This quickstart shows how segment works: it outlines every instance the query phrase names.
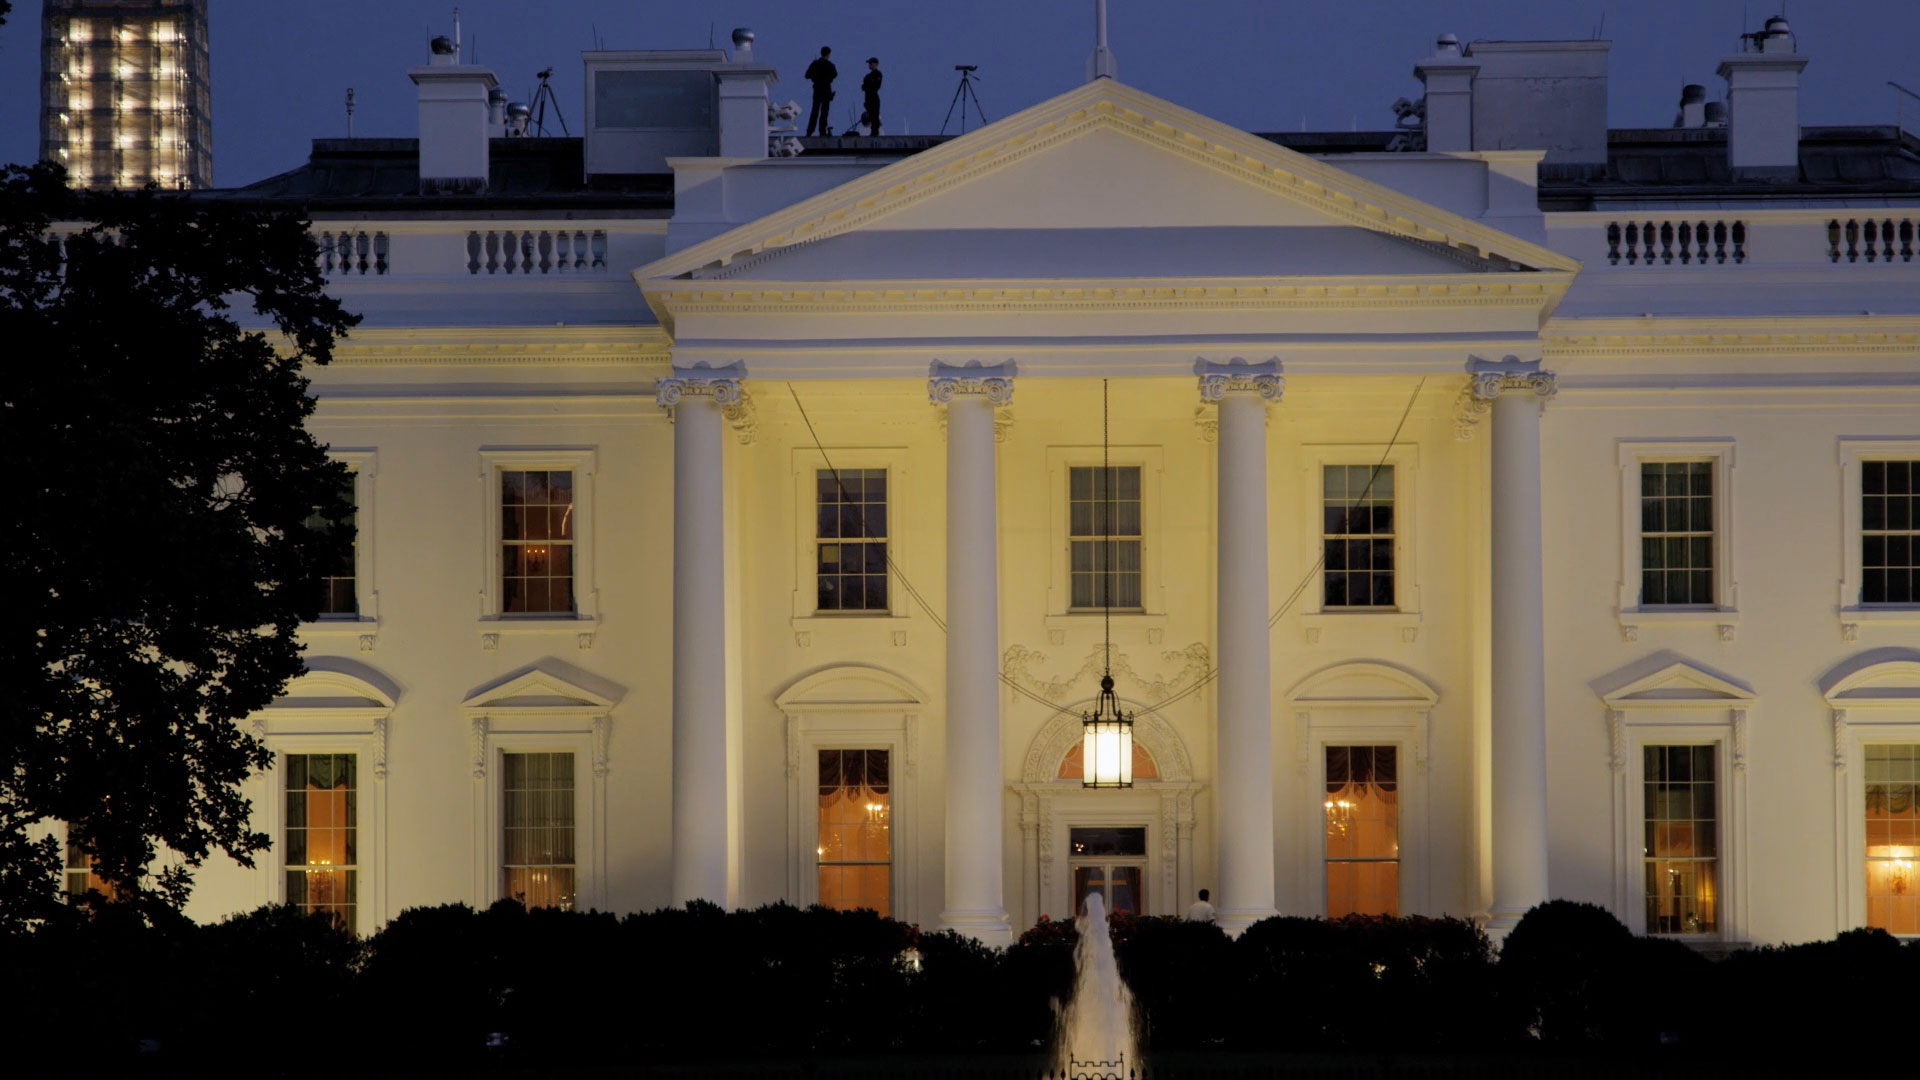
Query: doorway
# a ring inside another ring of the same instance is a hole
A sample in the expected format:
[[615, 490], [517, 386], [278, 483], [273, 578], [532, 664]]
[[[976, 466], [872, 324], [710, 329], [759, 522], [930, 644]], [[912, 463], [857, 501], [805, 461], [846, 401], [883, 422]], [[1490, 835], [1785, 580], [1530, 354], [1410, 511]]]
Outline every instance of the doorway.
[[1145, 827], [1074, 827], [1069, 830], [1069, 859], [1071, 886], [1071, 910], [1079, 914], [1086, 896], [1096, 893], [1101, 895], [1108, 911], [1140, 915], [1147, 911], [1145, 894], [1147, 856]]

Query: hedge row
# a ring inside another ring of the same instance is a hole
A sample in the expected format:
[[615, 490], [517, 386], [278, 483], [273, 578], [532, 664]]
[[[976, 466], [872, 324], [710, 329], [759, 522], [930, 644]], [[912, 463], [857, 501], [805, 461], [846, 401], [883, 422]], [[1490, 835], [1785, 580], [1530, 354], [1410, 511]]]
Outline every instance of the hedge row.
[[[18, 1048], [39, 1048], [50, 1058], [82, 1052], [97, 1065], [145, 1048], [172, 1062], [255, 1060], [298, 1071], [329, 1059], [429, 1063], [438, 1069], [493, 1060], [547, 1066], [767, 1055], [1037, 1053], [1051, 1042], [1058, 1002], [1072, 992], [1075, 927], [1043, 920], [1004, 953], [873, 915], [777, 905], [728, 913], [705, 903], [629, 916], [522, 909], [509, 901], [480, 912], [462, 905], [407, 910], [374, 937], [359, 942], [324, 919], [273, 906], [208, 926], [141, 927], [106, 916], [0, 941], [0, 961], [16, 1002], [4, 1012]], [[1632, 1053], [1654, 1047], [1787, 1053], [1831, 1049], [1834, 1033], [1903, 1031], [1920, 978], [1920, 953], [1879, 931], [1854, 931], [1830, 942], [1746, 951], [1714, 964], [1675, 941], [1634, 937], [1601, 908], [1555, 901], [1529, 913], [1497, 957], [1471, 923], [1442, 918], [1267, 919], [1232, 941], [1209, 924], [1115, 915], [1110, 924], [1122, 972], [1137, 999], [1142, 1050], [1475, 1053], [1537, 1044]]]

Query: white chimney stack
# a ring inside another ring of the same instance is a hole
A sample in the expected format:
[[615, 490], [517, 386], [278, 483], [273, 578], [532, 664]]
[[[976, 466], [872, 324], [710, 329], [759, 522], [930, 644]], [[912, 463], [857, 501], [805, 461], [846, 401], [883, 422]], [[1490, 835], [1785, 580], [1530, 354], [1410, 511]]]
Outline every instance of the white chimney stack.
[[725, 158], [766, 158], [769, 150], [768, 104], [770, 85], [778, 78], [773, 66], [754, 64], [752, 59], [754, 31], [745, 27], [733, 29], [732, 40], [735, 47], [729, 63], [718, 66], [714, 71], [717, 84], [717, 156]]
[[460, 64], [456, 44], [444, 37], [436, 37], [431, 44], [432, 54], [429, 66], [411, 68], [408, 75], [418, 88], [419, 126], [418, 162], [421, 194], [485, 192], [489, 173], [489, 138], [492, 130], [490, 94], [498, 85], [491, 69]]
[[1430, 152], [1461, 152], [1473, 150], [1473, 83], [1480, 69], [1479, 62], [1462, 57], [1457, 37], [1449, 32], [1438, 39], [1434, 55], [1416, 64], [1414, 73], [1425, 86], [1425, 117], [1426, 149]]
[[1706, 126], [1706, 94], [1705, 87], [1699, 84], [1684, 84], [1682, 90], [1679, 110], [1675, 122], [1675, 128], [1691, 129], [1700, 128]]
[[1796, 52], [1793, 35], [1784, 17], [1769, 18], [1763, 30], [1743, 37], [1751, 43], [1749, 50], [1722, 60], [1717, 71], [1728, 83], [1728, 161], [1736, 179], [1793, 180], [1799, 177], [1799, 151], [1798, 92], [1800, 75], [1809, 60]]

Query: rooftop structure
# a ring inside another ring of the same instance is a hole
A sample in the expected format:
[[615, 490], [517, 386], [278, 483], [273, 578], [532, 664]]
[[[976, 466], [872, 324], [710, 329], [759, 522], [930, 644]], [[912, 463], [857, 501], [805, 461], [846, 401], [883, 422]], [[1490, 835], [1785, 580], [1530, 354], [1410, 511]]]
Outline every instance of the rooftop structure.
[[75, 186], [133, 189], [151, 183], [167, 188], [204, 189], [212, 185], [208, 21], [206, 0], [43, 0], [41, 158], [65, 165]]

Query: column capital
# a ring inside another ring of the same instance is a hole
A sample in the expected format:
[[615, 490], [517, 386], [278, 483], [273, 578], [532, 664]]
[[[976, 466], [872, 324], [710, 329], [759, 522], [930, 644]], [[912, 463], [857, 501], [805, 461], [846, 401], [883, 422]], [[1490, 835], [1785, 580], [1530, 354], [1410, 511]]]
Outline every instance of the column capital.
[[935, 360], [930, 363], [928, 388], [930, 404], [947, 406], [959, 395], [983, 395], [992, 407], [1010, 404], [1017, 364], [1010, 359], [1001, 363], [988, 365], [976, 360], [957, 365]]
[[672, 367], [670, 376], [656, 380], [656, 403], [671, 412], [686, 397], [709, 397], [720, 406], [737, 406], [743, 397], [741, 383], [746, 374], [744, 361], [736, 361], [717, 368], [702, 362], [688, 368]]
[[1557, 374], [1542, 368], [1540, 360], [1524, 361], [1511, 354], [1497, 361], [1489, 361], [1470, 356], [1467, 363], [1469, 378], [1461, 393], [1456, 420], [1456, 438], [1463, 441], [1471, 439], [1473, 430], [1490, 409], [1492, 402], [1505, 393], [1530, 392], [1542, 409], [1557, 392]]
[[1245, 392], [1257, 394], [1264, 402], [1279, 401], [1285, 388], [1279, 360], [1272, 357], [1263, 362], [1250, 362], [1238, 356], [1223, 363], [1197, 357], [1194, 367], [1201, 399], [1205, 402], [1218, 402], [1229, 392]]

